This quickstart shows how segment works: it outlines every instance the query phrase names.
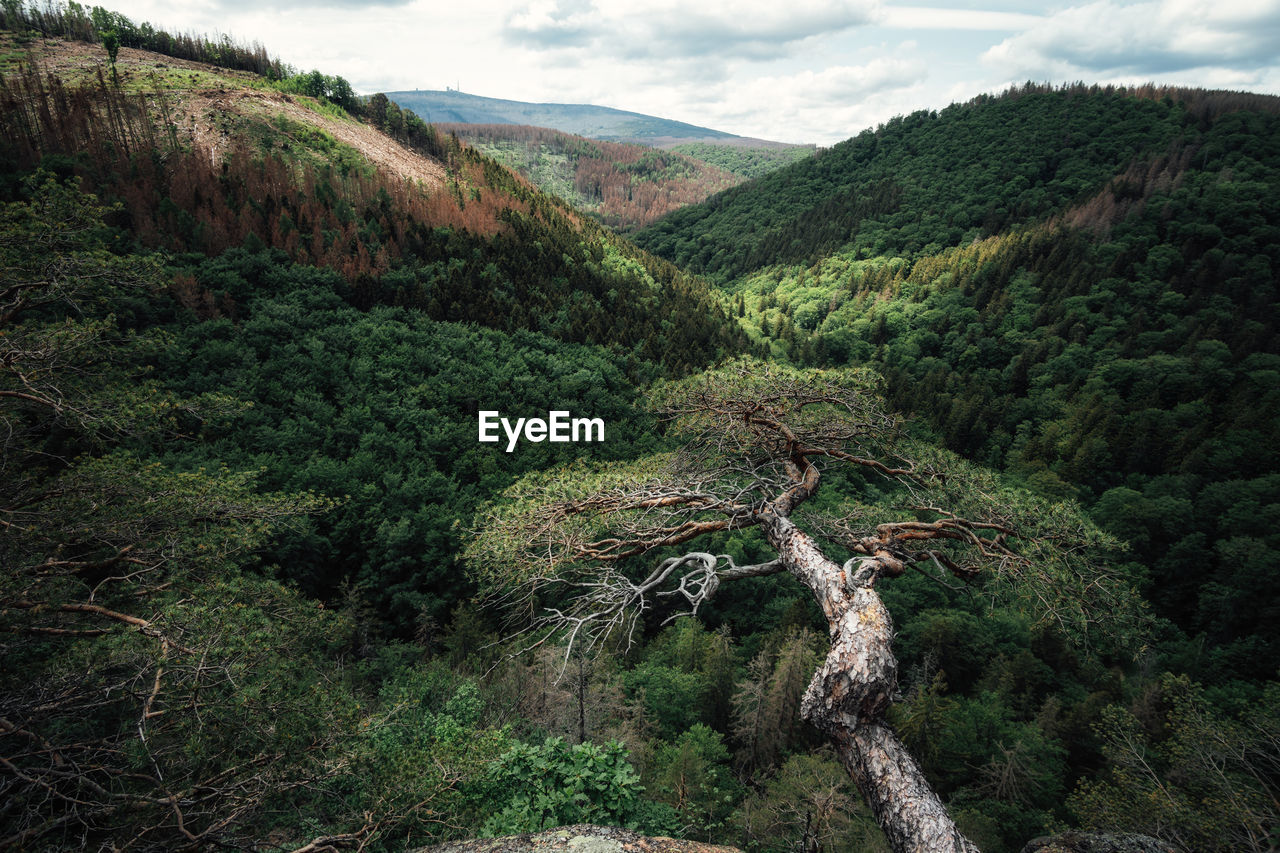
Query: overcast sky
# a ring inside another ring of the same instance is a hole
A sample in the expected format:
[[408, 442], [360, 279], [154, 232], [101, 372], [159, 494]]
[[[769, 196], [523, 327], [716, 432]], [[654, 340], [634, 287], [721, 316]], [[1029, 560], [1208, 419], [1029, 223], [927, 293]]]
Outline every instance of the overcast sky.
[[325, 0], [99, 0], [108, 8], [170, 30], [228, 33], [240, 41], [258, 41], [291, 65], [346, 77], [359, 92], [456, 87], [476, 95], [542, 102], [590, 103], [662, 116], [747, 136], [829, 145], [892, 117], [922, 108], [938, 108], [1023, 81], [1157, 82], [1280, 94], [1280, 0], [1099, 0], [1087, 3], [1035, 3], [1016, 0], [923, 0], [931, 6], [904, 5], [886, 0], [750, 0], [730, 3], [690, 0]]

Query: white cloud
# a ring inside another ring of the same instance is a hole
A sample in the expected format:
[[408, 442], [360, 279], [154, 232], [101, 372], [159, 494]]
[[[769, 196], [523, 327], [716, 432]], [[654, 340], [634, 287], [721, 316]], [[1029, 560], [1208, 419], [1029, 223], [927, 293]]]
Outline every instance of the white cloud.
[[[295, 9], [343, 10], [353, 12], [386, 7], [404, 7], [416, 0], [271, 0], [270, 9], [276, 11]], [[223, 14], [262, 9], [265, 4], [260, 0], [216, 0], [211, 5]]]
[[599, 25], [593, 14], [594, 10], [588, 0], [538, 0], [514, 11], [507, 19], [504, 29], [513, 42], [529, 42], [544, 47], [565, 47], [583, 45], [597, 38]]
[[903, 45], [892, 56], [876, 58], [857, 66], [837, 66], [788, 74], [737, 80], [718, 89], [703, 107], [707, 120], [698, 123], [732, 129], [739, 134], [783, 141], [814, 142], [826, 145], [846, 138], [860, 129], [886, 120], [904, 112], [903, 103], [910, 103], [927, 77], [927, 65]]
[[983, 53], [982, 61], [1009, 74], [1012, 79], [1057, 80], [1121, 75], [1163, 80], [1172, 74], [1197, 69], [1232, 69], [1244, 73], [1272, 64], [1280, 53], [1280, 0], [1244, 0], [1235, 3], [1222, 0], [1153, 0], [1126, 5], [1114, 0], [1101, 0], [1056, 12], [1028, 30], [1006, 39]]
[[887, 6], [882, 9], [877, 17], [876, 23], [886, 27], [923, 30], [939, 29], [944, 30], [976, 30], [980, 31], [1021, 30], [1030, 28], [1043, 20], [1043, 16], [1018, 12], [1013, 12], [905, 6]]
[[916, 58], [879, 58], [861, 66], [836, 66], [817, 71], [808, 70], [783, 77], [766, 77], [753, 81], [752, 88], [755, 98], [774, 98], [808, 106], [842, 106], [885, 91], [904, 88], [924, 79], [928, 70], [924, 63]]
[[771, 0], [748, 0], [734, 4], [696, 5], [676, 0], [535, 0], [509, 14], [503, 29], [511, 42], [535, 49], [590, 47], [592, 51], [610, 57], [635, 58], [685, 58], [706, 57], [770, 59], [793, 50], [800, 41], [817, 36], [827, 36], [874, 21], [880, 0], [801, 0], [783, 5]]

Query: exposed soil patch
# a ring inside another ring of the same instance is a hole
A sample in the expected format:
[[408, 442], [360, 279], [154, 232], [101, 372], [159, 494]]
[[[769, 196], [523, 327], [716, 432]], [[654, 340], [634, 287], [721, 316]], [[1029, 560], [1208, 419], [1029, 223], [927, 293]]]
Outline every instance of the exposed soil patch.
[[[109, 64], [106, 51], [101, 45], [57, 39], [34, 39], [21, 45], [12, 33], [4, 34], [3, 42], [7, 53], [24, 55], [20, 62], [53, 75], [64, 81], [94, 81], [99, 70], [109, 77]], [[153, 76], [159, 75], [167, 83], [173, 71], [184, 71], [223, 79], [229, 84], [249, 85], [260, 78], [252, 73], [225, 69], [122, 46], [117, 56], [117, 70], [122, 88], [135, 89]]]
[[448, 175], [440, 163], [408, 149], [371, 126], [351, 120], [336, 119], [303, 106], [299, 97], [261, 90], [205, 90], [173, 93], [174, 118], [180, 132], [190, 136], [198, 148], [209, 151], [215, 161], [220, 160], [230, 146], [231, 135], [218, 124], [218, 115], [227, 113], [263, 117], [283, 115], [296, 122], [324, 130], [338, 141], [355, 149], [377, 167], [432, 188], [443, 187]]
[[[268, 88], [256, 74], [224, 69], [141, 50], [121, 48], [116, 66], [121, 89], [164, 97], [170, 120], [177, 126], [178, 133], [219, 162], [230, 148], [231, 132], [224, 126], [226, 114], [265, 118], [279, 114], [299, 123], [321, 129], [338, 141], [359, 151], [366, 159], [380, 169], [431, 188], [443, 187], [448, 176], [441, 163], [408, 149], [372, 127], [353, 120], [331, 117], [304, 105], [308, 98], [284, 94]], [[25, 46], [26, 58], [23, 63], [46, 71], [69, 83], [96, 84], [101, 73], [106, 80], [109, 76], [107, 57], [101, 45], [38, 38]], [[18, 48], [5, 44], [10, 55]]]

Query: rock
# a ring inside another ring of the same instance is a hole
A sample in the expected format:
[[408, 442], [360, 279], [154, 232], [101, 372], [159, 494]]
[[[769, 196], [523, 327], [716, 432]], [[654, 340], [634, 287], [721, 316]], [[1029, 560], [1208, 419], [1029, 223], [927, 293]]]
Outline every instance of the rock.
[[408, 853], [548, 853], [553, 850], [568, 853], [742, 853], [735, 848], [664, 837], [648, 837], [626, 829], [591, 825], [576, 825], [552, 829], [542, 832], [496, 838], [452, 842], [413, 850]]
[[1179, 849], [1168, 843], [1145, 835], [1124, 833], [1112, 833], [1102, 834], [1069, 832], [1057, 836], [1036, 838], [1023, 847], [1022, 853], [1181, 853]]

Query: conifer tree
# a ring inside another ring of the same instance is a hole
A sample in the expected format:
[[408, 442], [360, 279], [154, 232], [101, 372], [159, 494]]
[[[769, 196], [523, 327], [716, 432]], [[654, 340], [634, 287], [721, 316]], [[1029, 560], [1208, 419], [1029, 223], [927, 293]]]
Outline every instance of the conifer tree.
[[[534, 643], [558, 636], [590, 648], [634, 636], [644, 615], [662, 595], [686, 602], [692, 614], [724, 583], [785, 571], [810, 590], [829, 621], [831, 648], [804, 691], [800, 714], [829, 738], [895, 851], [973, 851], [978, 849], [960, 833], [916, 761], [883, 718], [897, 690], [892, 623], [875, 587], [910, 570], [939, 573], [980, 586], [992, 596], [1017, 598], [1073, 635], [1084, 636], [1106, 620], [1111, 631], [1138, 628], [1141, 612], [1131, 587], [1096, 557], [1115, 544], [1068, 504], [1050, 504], [1003, 485], [995, 476], [936, 449], [908, 440], [880, 402], [874, 378], [858, 370], [808, 372], [741, 360], [696, 377], [656, 387], [649, 403], [684, 442], [680, 450], [628, 464], [576, 465], [526, 477], [480, 516], [480, 531], [467, 552], [477, 580], [487, 589], [525, 612], [544, 604], [543, 616], [528, 627]], [[695, 551], [662, 559], [659, 555], [717, 532], [756, 527], [777, 557], [743, 567], [727, 556]], [[768, 708], [791, 694], [795, 662], [788, 661], [786, 677], [771, 684], [765, 663], [752, 664], [752, 681], [738, 699], [739, 725], [762, 735]], [[887, 482], [845, 502], [836, 515], [799, 514], [818, 490], [824, 468], [835, 464]], [[827, 555], [832, 545], [853, 555], [841, 565]]]

